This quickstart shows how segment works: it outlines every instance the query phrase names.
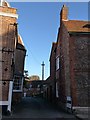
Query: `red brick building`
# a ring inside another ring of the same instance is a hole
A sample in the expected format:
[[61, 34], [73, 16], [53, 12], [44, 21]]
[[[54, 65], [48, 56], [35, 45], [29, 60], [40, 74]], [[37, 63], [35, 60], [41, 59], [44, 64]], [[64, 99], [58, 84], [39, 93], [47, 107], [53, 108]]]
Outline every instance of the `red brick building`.
[[[6, 106], [8, 111], [11, 111], [12, 95], [14, 91], [13, 90], [13, 82], [15, 83], [16, 76], [18, 73], [18, 78], [19, 76], [22, 80], [23, 76], [24, 63], [25, 55], [26, 51], [21, 39], [20, 36], [18, 37], [17, 19], [18, 17], [17, 10], [15, 8], [11, 8], [8, 2], [4, 1], [3, 3], [1, 0], [0, 5], [0, 105], [5, 106]], [[20, 79], [18, 79], [18, 83], [20, 82]], [[18, 84], [16, 85], [18, 86]], [[15, 87], [15, 84], [14, 85]]]
[[[51, 91], [52, 91], [51, 93], [53, 96], [53, 92], [56, 93], [55, 98], [57, 105], [65, 109], [69, 108], [70, 109], [86, 108], [86, 107], [90, 106], [89, 91], [88, 92], [89, 84], [88, 74], [90, 70], [89, 66], [89, 62], [88, 55], [89, 55], [88, 51], [90, 36], [90, 23], [89, 21], [79, 20], [68, 20], [68, 9], [64, 4], [63, 6], [60, 13], [60, 27], [58, 31], [57, 42], [55, 43], [53, 43], [51, 52], [50, 61], [50, 75], [49, 79], [50, 83], [48, 87], [49, 89], [51, 85], [52, 86]], [[55, 84], [52, 84], [53, 83]]]
[[46, 84], [45, 91], [44, 89], [45, 95], [44, 96], [51, 102], [55, 102], [56, 92], [56, 49], [57, 43], [54, 43], [53, 41], [52, 46], [50, 57], [50, 75], [45, 82]]
[[13, 91], [13, 102], [17, 102], [20, 101], [23, 95], [23, 88], [24, 74], [24, 64], [26, 52], [26, 50], [21, 37], [22, 36], [18, 35], [18, 41], [15, 52], [15, 61], [14, 76]]

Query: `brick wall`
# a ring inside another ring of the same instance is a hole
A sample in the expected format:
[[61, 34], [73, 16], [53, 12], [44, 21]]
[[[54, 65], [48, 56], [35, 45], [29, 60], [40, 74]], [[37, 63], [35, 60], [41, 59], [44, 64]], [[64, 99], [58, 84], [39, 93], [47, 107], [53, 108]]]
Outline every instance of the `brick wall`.
[[[0, 30], [0, 50], [4, 49], [2, 50], [4, 51], [0, 51], [0, 55], [1, 57], [2, 55], [2, 60], [0, 56], [0, 62], [1, 60], [2, 62], [1, 64], [3, 65], [0, 65], [0, 70], [3, 70], [1, 71], [0, 72], [1, 75], [2, 73], [2, 78], [0, 80], [1, 81], [3, 80], [3, 82], [2, 82], [0, 82], [0, 90], [2, 86], [2, 92], [0, 92], [1, 95], [2, 93], [2, 100], [8, 100], [8, 96], [9, 84], [9, 80], [12, 80], [13, 74], [13, 70], [11, 66], [11, 62], [13, 54], [13, 52], [5, 52], [8, 51], [13, 51], [14, 49], [15, 32], [15, 27], [13, 25], [9, 25], [12, 24], [16, 23], [16, 18], [4, 16], [0, 16], [0, 27], [1, 25]], [[16, 9], [5, 7], [0, 7], [0, 12], [12, 13], [16, 13]], [[3, 83], [5, 81], [5, 85], [3, 85]]]
[[11, 13], [16, 14], [17, 10], [18, 9], [8, 7], [4, 7], [0, 6], [0, 11], [7, 13]]
[[23, 95], [21, 92], [13, 92], [13, 94], [12, 98], [13, 104], [20, 102]]
[[[3, 98], [3, 101], [6, 101], [8, 98], [8, 94], [7, 94], [9, 83], [8, 81], [5, 81], [6, 84], [4, 85], [3, 83], [5, 82], [0, 81], [0, 100], [1, 102]], [[2, 90], [2, 88], [3, 88], [3, 89]]]
[[72, 106], [78, 106], [77, 96], [76, 92], [77, 88], [76, 86], [77, 86], [76, 82], [74, 78], [75, 78], [74, 72], [73, 69], [74, 71], [75, 57], [75, 45], [74, 36], [70, 36], [69, 43], [69, 48], [70, 50], [69, 51], [70, 55], [69, 53], [70, 61], [70, 77], [71, 83], [70, 81], [71, 88], [70, 86], [71, 90], [72, 104]]
[[72, 100], [73, 98], [72, 104], [73, 102], [73, 106], [80, 106], [84, 107], [89, 106], [89, 97], [88, 97], [90, 93], [89, 92], [88, 90], [89, 86], [88, 87], [89, 83], [88, 75], [89, 69], [90, 69], [88, 65], [89, 65], [88, 53], [88, 49], [89, 37], [86, 36], [88, 35], [82, 35], [78, 34], [80, 35], [75, 34], [77, 35], [72, 35], [70, 39], [71, 39], [70, 42], [70, 66], [71, 86]]
[[69, 53], [69, 36], [68, 32], [66, 28], [63, 24], [62, 22], [62, 35], [61, 40], [62, 38], [61, 42], [62, 40], [61, 44], [62, 44], [61, 48], [62, 50], [61, 54], [63, 58], [64, 70], [64, 74], [65, 72], [64, 76], [65, 75], [64, 79], [65, 77], [65, 92], [66, 96], [71, 96], [70, 91], [70, 66]]
[[15, 74], [22, 75], [24, 74], [24, 64], [25, 54], [25, 50], [22, 50], [16, 49], [16, 55], [14, 56], [16, 56], [15, 60], [16, 58], [15, 65]]
[[89, 94], [90, 94], [88, 90], [90, 89], [88, 89], [89, 87], [89, 82], [90, 84], [88, 77], [89, 70], [90, 68], [88, 68], [89, 66], [88, 67], [89, 63], [88, 54], [88, 49], [89, 37], [88, 37], [84, 35], [80, 36], [76, 37], [75, 35], [75, 49], [74, 47], [75, 51], [75, 56], [74, 71], [75, 76], [74, 78], [76, 82], [77, 87], [76, 94], [77, 92], [78, 104], [80, 106], [88, 106], [89, 104]]
[[[25, 49], [21, 49], [24, 47], [20, 44], [18, 45], [20, 45], [20, 49], [17, 48], [15, 51], [15, 64], [14, 75], [15, 75], [21, 78], [22, 79], [17, 79], [19, 80], [23, 79], [24, 75], [23, 77], [24, 73], [24, 64], [25, 56], [26, 52]], [[15, 102], [19, 102], [20, 101], [22, 97], [22, 93], [23, 91], [19, 92], [13, 92], [13, 101]], [[15, 82], [15, 79], [14, 80]], [[22, 85], [21, 84], [21, 86], [22, 86]], [[20, 96], [20, 94], [21, 94], [21, 95]]]
[[53, 43], [52, 48], [50, 60], [50, 75], [52, 80], [56, 79], [55, 78], [56, 67], [55, 63], [56, 65], [56, 43]]
[[[2, 91], [0, 91], [1, 96], [2, 94], [2, 99], [0, 99], [2, 101], [3, 100], [4, 101], [8, 100], [8, 96], [9, 86], [9, 82], [7, 81], [5, 81], [5, 85], [3, 83], [4, 83], [3, 81], [2, 84], [0, 84], [0, 89], [2, 86]], [[1, 94], [1, 92], [2, 92], [2, 93]]]
[[57, 43], [53, 43], [52, 46], [51, 54], [50, 59], [50, 84], [48, 90], [49, 94], [48, 92], [49, 97], [49, 99], [52, 103], [53, 102], [55, 101], [56, 93], [56, 49]]
[[59, 49], [56, 50], [58, 50], [57, 52], [60, 57], [60, 68], [56, 73], [57, 78], [58, 76], [57, 82], [58, 80], [59, 94], [59, 100], [58, 102], [61, 107], [64, 107], [66, 104], [66, 98], [67, 96], [71, 96], [70, 93], [70, 76], [69, 69], [70, 65], [69, 60], [69, 35], [67, 31], [67, 30], [63, 24], [63, 23], [62, 21], [60, 28], [59, 37], [60, 35], [59, 40], [57, 47], [59, 44]]

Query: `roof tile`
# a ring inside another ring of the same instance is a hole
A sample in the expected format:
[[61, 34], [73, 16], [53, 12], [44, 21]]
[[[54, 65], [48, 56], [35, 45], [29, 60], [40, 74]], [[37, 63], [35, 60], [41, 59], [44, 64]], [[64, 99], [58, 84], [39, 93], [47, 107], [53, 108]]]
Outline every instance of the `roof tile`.
[[74, 20], [70, 20], [66, 21], [63, 21], [64, 24], [69, 32], [90, 32], [90, 21], [86, 21]]

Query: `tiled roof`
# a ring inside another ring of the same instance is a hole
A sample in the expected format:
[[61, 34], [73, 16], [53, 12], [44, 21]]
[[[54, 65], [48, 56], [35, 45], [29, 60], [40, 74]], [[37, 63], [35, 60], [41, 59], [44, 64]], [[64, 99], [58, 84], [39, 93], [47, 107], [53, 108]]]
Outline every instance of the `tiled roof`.
[[69, 20], [67, 21], [63, 21], [63, 22], [65, 26], [69, 32], [90, 32], [90, 21], [86, 21], [74, 20]]

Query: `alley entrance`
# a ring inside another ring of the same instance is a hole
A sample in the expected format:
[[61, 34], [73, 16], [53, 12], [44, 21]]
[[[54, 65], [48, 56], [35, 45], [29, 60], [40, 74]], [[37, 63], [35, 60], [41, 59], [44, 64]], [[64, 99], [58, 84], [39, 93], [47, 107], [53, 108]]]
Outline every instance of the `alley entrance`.
[[34, 118], [37, 118], [41, 120], [42, 118], [42, 120], [46, 118], [49, 118], [47, 119], [51, 118], [53, 120], [55, 119], [56, 120], [57, 117], [57, 119], [60, 118], [64, 118], [62, 119], [67, 118], [71, 119], [69, 118], [76, 120], [76, 118], [72, 115], [64, 112], [60, 110], [58, 110], [46, 101], [41, 98], [35, 97], [23, 97], [22, 101], [16, 105], [13, 109], [11, 116], [3, 116], [3, 118], [10, 118], [8, 119], [13, 118], [20, 118], [18, 119], [23, 118], [29, 118], [30, 120]]

